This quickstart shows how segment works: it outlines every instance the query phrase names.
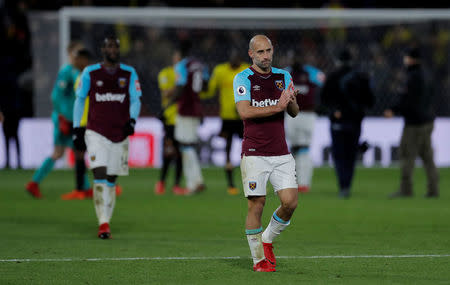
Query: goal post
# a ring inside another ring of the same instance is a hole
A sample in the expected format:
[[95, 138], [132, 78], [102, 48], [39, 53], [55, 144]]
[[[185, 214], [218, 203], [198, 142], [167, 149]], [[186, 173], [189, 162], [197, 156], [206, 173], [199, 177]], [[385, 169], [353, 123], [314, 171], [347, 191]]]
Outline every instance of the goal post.
[[[362, 69], [371, 73], [377, 98], [377, 102], [370, 115], [380, 115], [383, 109], [395, 102], [397, 90], [403, 81], [401, 57], [406, 47], [412, 44], [420, 45], [424, 52], [424, 64], [435, 82], [436, 101], [435, 108], [438, 116], [450, 116], [450, 61], [449, 57], [450, 35], [450, 9], [344, 9], [340, 10], [322, 9], [213, 8], [178, 8], [156, 7], [128, 8], [71, 7], [61, 9], [59, 13], [59, 63], [66, 62], [66, 47], [71, 40], [80, 40], [96, 49], [103, 31], [114, 30], [124, 39], [124, 61], [135, 66], [143, 81], [144, 101], [149, 108], [149, 114], [155, 114], [160, 107], [159, 96], [156, 86], [156, 77], [159, 70], [171, 63], [171, 52], [179, 39], [188, 36], [198, 45], [197, 55], [212, 68], [218, 63], [226, 60], [230, 47], [236, 47], [240, 49], [245, 60], [248, 41], [254, 33], [267, 33], [275, 44], [274, 67], [284, 67], [289, 65], [299, 57], [303, 63], [314, 65], [326, 73], [334, 68], [334, 59], [338, 51], [344, 47], [351, 49]], [[217, 114], [217, 102], [206, 102], [208, 115]]]
[[75, 20], [84, 21], [113, 23], [122, 22], [157, 26], [203, 28], [231, 28], [238, 29], [244, 27], [263, 28], [288, 28], [292, 29], [305, 27], [305, 21], [312, 20], [321, 20], [333, 24], [333, 20], [339, 20], [343, 22], [334, 22], [334, 25], [349, 25], [373, 23], [399, 23], [436, 20], [450, 20], [450, 9], [345, 9], [341, 10], [323, 9], [297, 9], [283, 8], [277, 9], [255, 8], [167, 8], [154, 7], [136, 8], [108, 7], [103, 8], [95, 7], [64, 7], [59, 11], [60, 51], [59, 56], [61, 64], [67, 61], [65, 51], [70, 39], [70, 22]]

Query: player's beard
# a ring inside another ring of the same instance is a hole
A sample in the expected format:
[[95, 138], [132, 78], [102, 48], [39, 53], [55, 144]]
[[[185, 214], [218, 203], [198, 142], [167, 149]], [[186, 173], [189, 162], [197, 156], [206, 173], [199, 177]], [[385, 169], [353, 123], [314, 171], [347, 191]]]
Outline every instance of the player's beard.
[[262, 70], [266, 72], [270, 71], [271, 65], [271, 60], [267, 60], [269, 61], [261, 62], [256, 62], [256, 65]]
[[113, 56], [110, 54], [106, 54], [106, 60], [111, 63], [114, 64], [118, 63], [120, 59], [120, 54], [115, 55], [117, 56]]

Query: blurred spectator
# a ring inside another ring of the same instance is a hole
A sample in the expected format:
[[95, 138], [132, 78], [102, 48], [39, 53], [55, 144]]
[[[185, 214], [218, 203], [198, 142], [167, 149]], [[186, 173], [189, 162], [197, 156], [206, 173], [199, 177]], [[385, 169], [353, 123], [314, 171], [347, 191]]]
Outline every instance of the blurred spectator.
[[328, 75], [321, 92], [321, 102], [327, 108], [331, 124], [332, 152], [334, 163], [339, 185], [339, 196], [342, 198], [349, 198], [359, 144], [359, 139], [361, 131], [361, 123], [367, 109], [374, 105], [374, 96], [369, 84], [369, 78], [367, 74], [359, 70], [353, 63], [352, 56], [348, 50], [343, 50], [340, 54], [337, 62], [338, 68]]
[[20, 148], [20, 144], [18, 134], [18, 130], [21, 117], [25, 115], [32, 116], [32, 106], [31, 79], [30, 75], [31, 65], [30, 40], [31, 40], [26, 13], [27, 6], [25, 1], [18, 1], [16, 2], [7, 2], [1, 12], [1, 33], [0, 37], [4, 48], [0, 56], [0, 64], [2, 67], [0, 73], [0, 82], [3, 91], [0, 96], [0, 103], [3, 107], [4, 117], [3, 130], [5, 138], [6, 156], [6, 168], [10, 167], [9, 143], [12, 139], [15, 142], [17, 155], [17, 166], [21, 169]]
[[420, 52], [418, 48], [411, 48], [405, 54], [403, 60], [406, 70], [407, 76], [406, 85], [401, 92], [400, 102], [394, 108], [386, 110], [384, 114], [387, 117], [391, 117], [395, 114], [401, 115], [404, 119], [404, 126], [401, 139], [400, 146], [401, 180], [400, 187], [398, 191], [390, 195], [391, 198], [406, 197], [411, 197], [413, 194], [413, 184], [412, 177], [416, 158], [418, 155], [422, 159], [428, 181], [426, 197], [439, 197], [439, 191], [438, 184], [439, 176], [434, 161], [431, 137], [434, 125], [434, 113], [432, 107], [432, 91], [430, 83], [422, 69]]

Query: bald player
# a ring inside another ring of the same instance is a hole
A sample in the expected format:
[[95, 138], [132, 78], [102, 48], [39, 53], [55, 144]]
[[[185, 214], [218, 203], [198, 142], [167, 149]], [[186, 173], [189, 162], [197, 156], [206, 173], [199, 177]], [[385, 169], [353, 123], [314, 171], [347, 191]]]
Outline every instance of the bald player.
[[[241, 165], [244, 192], [248, 202], [248, 214], [246, 220], [246, 233], [253, 260], [253, 271], [270, 272], [275, 271], [276, 261], [273, 251], [272, 242], [289, 224], [292, 215], [297, 206], [298, 194], [294, 158], [289, 152], [285, 139], [284, 124], [284, 115], [285, 111], [294, 118], [300, 111], [296, 101], [296, 96], [298, 92], [294, 90], [291, 76], [287, 71], [272, 67], [273, 47], [270, 39], [263, 35], [256, 35], [250, 41], [248, 53], [253, 63], [250, 67], [236, 75], [234, 79], [234, 94], [237, 110], [244, 123], [244, 136], [242, 144]], [[274, 212], [266, 229], [262, 229], [261, 218], [266, 199], [266, 187], [268, 179], [272, 185], [275, 192], [280, 200], [281, 204]]]

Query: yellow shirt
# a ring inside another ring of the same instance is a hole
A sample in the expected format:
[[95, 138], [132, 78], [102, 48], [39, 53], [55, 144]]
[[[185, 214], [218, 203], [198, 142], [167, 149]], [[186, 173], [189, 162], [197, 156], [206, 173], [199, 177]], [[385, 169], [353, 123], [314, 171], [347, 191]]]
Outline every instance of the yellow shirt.
[[232, 69], [230, 64], [228, 62], [226, 63], [218, 64], [214, 69], [208, 85], [208, 92], [201, 97], [205, 98], [214, 97], [218, 89], [219, 91], [220, 113], [221, 118], [227, 120], [233, 120], [240, 119], [235, 106], [233, 84], [233, 82], [235, 75], [249, 67], [249, 64], [243, 63], [236, 69]]
[[[161, 100], [163, 108], [167, 106], [169, 100], [163, 96], [163, 91], [168, 91], [175, 88], [176, 82], [176, 74], [173, 66], [168, 66], [161, 70], [158, 75], [158, 85], [161, 92], [162, 100]], [[177, 112], [177, 104], [173, 104], [167, 108], [164, 113], [165, 120], [167, 125], [174, 125], [176, 120]]]
[[[86, 97], [83, 114], [80, 123], [80, 127], [86, 127], [87, 123], [88, 112], [89, 106], [89, 97]], [[74, 90], [76, 90], [79, 84], [81, 76], [81, 72], [80, 74], [77, 78], [74, 85]]]

